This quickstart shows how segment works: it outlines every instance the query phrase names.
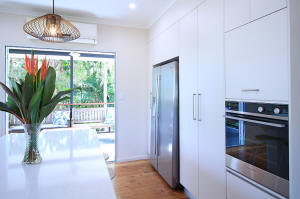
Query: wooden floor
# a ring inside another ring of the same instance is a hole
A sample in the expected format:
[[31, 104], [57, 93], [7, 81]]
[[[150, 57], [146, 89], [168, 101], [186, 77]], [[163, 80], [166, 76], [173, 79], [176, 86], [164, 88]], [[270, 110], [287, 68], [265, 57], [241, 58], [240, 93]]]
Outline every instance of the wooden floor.
[[149, 160], [142, 160], [138, 161], [119, 163], [115, 163], [115, 173], [116, 177], [114, 179], [114, 185], [116, 194], [119, 199], [189, 199], [182, 191], [175, 191], [170, 188], [167, 184], [156, 172], [152, 167]]

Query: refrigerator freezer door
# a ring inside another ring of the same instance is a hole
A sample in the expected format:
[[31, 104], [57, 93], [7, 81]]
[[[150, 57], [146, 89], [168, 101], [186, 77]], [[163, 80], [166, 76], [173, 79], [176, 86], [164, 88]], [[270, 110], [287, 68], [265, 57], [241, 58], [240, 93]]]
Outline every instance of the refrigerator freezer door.
[[158, 103], [157, 103], [159, 91], [158, 88], [159, 90], [158, 83], [159, 84], [158, 80], [160, 72], [160, 68], [159, 67], [153, 69], [152, 80], [153, 78], [152, 85], [152, 95], [151, 104], [152, 102], [151, 108], [152, 106], [151, 113], [151, 136], [150, 155], [150, 160], [153, 167], [157, 170], [157, 134], [158, 120], [157, 116], [158, 108]]
[[178, 152], [178, 62], [172, 62], [160, 67], [159, 99], [158, 114], [159, 118], [158, 123], [157, 140], [158, 148], [157, 152], [158, 158], [158, 171], [171, 187], [176, 188], [178, 181], [178, 164], [179, 166], [178, 159], [179, 159]]

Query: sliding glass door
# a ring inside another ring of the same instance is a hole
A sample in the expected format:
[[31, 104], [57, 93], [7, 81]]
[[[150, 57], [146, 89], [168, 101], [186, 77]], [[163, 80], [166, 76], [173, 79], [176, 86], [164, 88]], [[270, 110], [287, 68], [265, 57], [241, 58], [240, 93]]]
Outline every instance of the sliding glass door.
[[[91, 121], [106, 122], [108, 118], [103, 118], [107, 114], [109, 106], [114, 109], [114, 60], [107, 58], [100, 58], [86, 57], [80, 56], [82, 57], [73, 57], [73, 68], [73, 78], [74, 88], [79, 87], [83, 90], [74, 92], [73, 101], [73, 120], [75, 124], [81, 121], [81, 124], [88, 123]], [[90, 114], [84, 119], [87, 121], [83, 121], [81, 115], [92, 110], [97, 110], [94, 114]]]
[[82, 91], [74, 91], [72, 111], [73, 126], [83, 128], [81, 127], [89, 126], [96, 129], [98, 133], [102, 149], [109, 157], [109, 161], [114, 161], [115, 153], [115, 108], [114, 104], [115, 96], [115, 84], [114, 59], [108, 58], [91, 57], [86, 55], [79, 56], [73, 56], [73, 86], [82, 88]]
[[[30, 55], [32, 49], [39, 59], [40, 65], [44, 57], [50, 60], [50, 66], [55, 68], [57, 75], [56, 87], [55, 92], [72, 88], [81, 87], [81, 90], [77, 90], [70, 96], [70, 100], [60, 103], [54, 112], [46, 118], [43, 124], [43, 128], [73, 127], [85, 127], [94, 128], [99, 132], [114, 132], [114, 115], [115, 111], [114, 107], [115, 89], [115, 55], [112, 53], [78, 52], [44, 49], [33, 49], [23, 48], [7, 47], [6, 52], [7, 62], [6, 69], [7, 85], [10, 78], [17, 80], [25, 76], [25, 54]], [[22, 131], [21, 123], [13, 116], [8, 115], [8, 127], [9, 132], [13, 132]]]

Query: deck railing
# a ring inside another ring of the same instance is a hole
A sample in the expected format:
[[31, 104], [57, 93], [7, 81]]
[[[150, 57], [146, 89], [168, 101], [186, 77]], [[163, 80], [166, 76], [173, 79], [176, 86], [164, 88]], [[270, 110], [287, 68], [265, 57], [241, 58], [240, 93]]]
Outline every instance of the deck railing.
[[[60, 104], [60, 106], [73, 106], [72, 111], [72, 121], [75, 123], [83, 123], [104, 122], [107, 114], [108, 107], [106, 106], [111, 106], [115, 103], [86, 103], [82, 104]], [[68, 117], [70, 114], [70, 110], [69, 108], [66, 108], [62, 109], [57, 109], [50, 114], [43, 122], [45, 124], [53, 124], [54, 121], [57, 114], [57, 112], [64, 112]], [[9, 114], [9, 126], [19, 126], [22, 124], [21, 123], [18, 119], [13, 116]], [[81, 105], [88, 106], [92, 106], [99, 105], [104, 107], [96, 108], [76, 108], [76, 106], [83, 106]], [[114, 107], [110, 107], [108, 108], [113, 108]], [[69, 116], [68, 119], [69, 121]]]

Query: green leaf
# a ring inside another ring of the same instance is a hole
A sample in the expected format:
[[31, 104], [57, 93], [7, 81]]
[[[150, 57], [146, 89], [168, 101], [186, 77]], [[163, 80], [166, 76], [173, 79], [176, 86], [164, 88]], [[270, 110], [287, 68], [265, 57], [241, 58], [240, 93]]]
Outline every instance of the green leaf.
[[33, 76], [27, 74], [25, 78], [25, 84], [24, 82], [22, 90], [23, 96], [23, 106], [25, 109], [26, 111], [28, 108], [28, 106], [33, 95], [34, 90], [34, 86], [32, 82], [33, 82]]
[[60, 92], [53, 97], [50, 102], [45, 105], [42, 105], [42, 107], [40, 113], [40, 122], [42, 122], [44, 118], [46, 118], [55, 108], [58, 103], [68, 99], [70, 99], [70, 97], [63, 97], [63, 96], [71, 93], [75, 90], [80, 89], [81, 88], [73, 88], [75, 89], [70, 89], [63, 91]]
[[59, 99], [63, 96], [71, 93], [76, 89], [69, 89], [67, 90], [58, 92], [51, 100], [49, 103], [51, 103], [51, 101], [54, 101]]
[[[17, 85], [19, 90], [22, 91], [22, 89], [24, 81], [20, 81], [20, 83], [18, 83], [16, 82]], [[22, 96], [22, 93], [21, 94]]]
[[24, 79], [19, 79], [19, 82], [21, 86], [23, 85], [24, 81]]
[[51, 100], [51, 102], [41, 108], [40, 113], [40, 121], [38, 122], [41, 122], [54, 110], [58, 103], [71, 98], [67, 97], [64, 97], [59, 99], [53, 100]]
[[35, 88], [38, 88], [40, 85], [40, 76], [41, 68], [40, 68], [37, 73], [35, 79]]
[[38, 123], [39, 113], [39, 106], [38, 108], [37, 106], [33, 108], [30, 113], [30, 119], [31, 123]]
[[15, 111], [8, 106], [8, 105], [1, 102], [0, 103], [0, 111], [3, 111], [11, 114], [15, 116], [23, 123], [25, 123], [24, 120], [19, 116], [21, 115], [19, 115], [15, 112], [13, 112]]
[[14, 101], [10, 96], [8, 96], [6, 104], [10, 107], [8, 108], [10, 108], [21, 117], [20, 111], [17, 105]]
[[0, 83], [1, 86], [7, 94], [13, 99], [18, 106], [19, 108], [20, 104], [20, 103], [18, 99], [14, 93], [4, 84], [1, 82]]
[[10, 80], [11, 87], [13, 92], [18, 99], [19, 103], [18, 106], [20, 111], [24, 117], [22, 118], [26, 120], [27, 120], [26, 117], [26, 110], [23, 104], [23, 98], [22, 93], [20, 89], [20, 84], [19, 84], [12, 78], [8, 79]]
[[48, 104], [51, 99], [55, 90], [56, 73], [54, 68], [53, 67], [49, 67], [47, 72], [45, 80], [45, 85], [42, 100], [42, 105]]
[[19, 87], [14, 79], [10, 78], [9, 78], [11, 86], [13, 92], [21, 103], [22, 98], [20, 89], [19, 88]]
[[28, 108], [28, 115], [29, 113], [32, 117], [31, 111], [36, 107], [40, 108], [38, 107], [40, 107], [42, 92], [43, 94], [43, 85], [40, 85], [40, 87], [38, 89], [34, 94], [30, 101]]

